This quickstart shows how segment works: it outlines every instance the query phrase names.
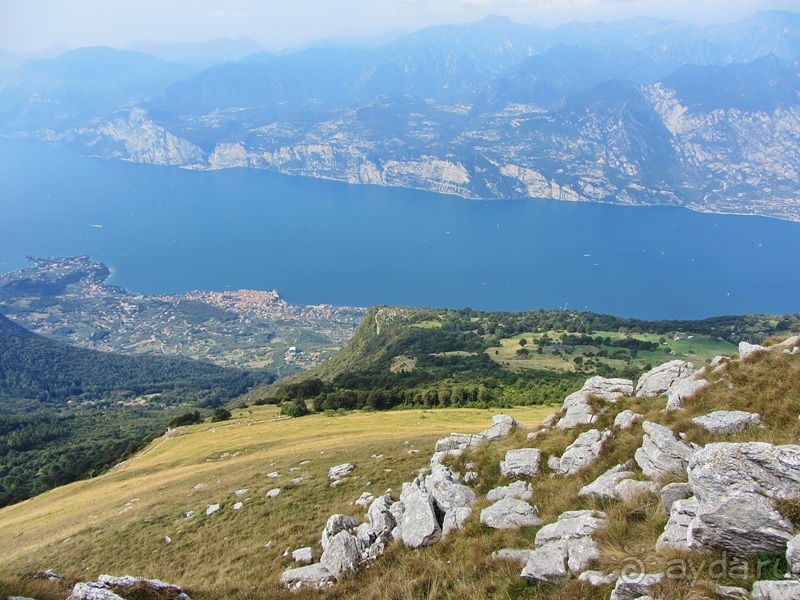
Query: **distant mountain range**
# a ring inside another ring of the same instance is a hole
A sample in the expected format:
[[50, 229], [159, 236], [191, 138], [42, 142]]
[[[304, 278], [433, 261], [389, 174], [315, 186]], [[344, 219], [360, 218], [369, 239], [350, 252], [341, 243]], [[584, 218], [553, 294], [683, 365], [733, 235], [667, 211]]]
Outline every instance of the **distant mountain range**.
[[[800, 221], [800, 13], [775, 11], [759, 13], [741, 22], [702, 28], [683, 22], [641, 18], [609, 23], [573, 23], [546, 30], [494, 16], [473, 24], [430, 27], [377, 47], [327, 45], [279, 55], [257, 51], [242, 59], [198, 69], [212, 54], [212, 46], [149, 48], [182, 64], [138, 52], [98, 48], [78, 49], [48, 60], [28, 60], [7, 76], [0, 92], [0, 135], [29, 137], [63, 145], [88, 155], [194, 168], [252, 167], [349, 182], [416, 188], [475, 198], [535, 198], [644, 205], [671, 204], [708, 212], [748, 213]], [[216, 51], [238, 56], [253, 45], [247, 40], [219, 43]]]

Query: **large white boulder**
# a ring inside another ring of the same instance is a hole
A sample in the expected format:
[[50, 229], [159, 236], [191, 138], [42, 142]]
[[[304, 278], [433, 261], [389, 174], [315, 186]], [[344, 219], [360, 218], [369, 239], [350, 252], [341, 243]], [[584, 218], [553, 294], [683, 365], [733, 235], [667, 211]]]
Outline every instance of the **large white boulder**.
[[515, 427], [522, 427], [519, 423], [509, 415], [500, 414], [494, 416], [492, 419], [492, 424], [488, 429], [483, 431], [480, 435], [488, 441], [497, 441], [507, 437]]
[[326, 568], [330, 573], [338, 579], [341, 574], [348, 571], [354, 571], [360, 562], [361, 554], [356, 537], [345, 531], [340, 531], [329, 540], [327, 547], [320, 558], [320, 564]]
[[591, 483], [581, 488], [578, 493], [578, 497], [595, 496], [606, 499], [620, 499], [615, 488], [621, 481], [632, 478], [635, 474], [631, 471], [627, 470], [630, 466], [626, 464], [620, 464], [610, 469], [601, 475]]
[[601, 432], [595, 428], [579, 435], [573, 443], [568, 446], [559, 461], [557, 471], [560, 475], [569, 476], [574, 475], [584, 468], [590, 465], [598, 458], [603, 446], [604, 442], [614, 435], [609, 431]]
[[433, 502], [429, 494], [416, 486], [408, 486], [404, 483], [404, 489], [401, 500], [404, 506], [404, 511], [401, 523], [402, 540], [405, 546], [411, 548], [418, 548], [436, 543], [441, 537], [441, 528], [437, 520]]
[[518, 499], [509, 497], [505, 497], [492, 505], [482, 510], [480, 516], [480, 522], [494, 529], [516, 529], [523, 527], [539, 525], [542, 521], [539, 516], [538, 508]]
[[681, 360], [673, 360], [654, 368], [641, 376], [636, 387], [636, 397], [657, 396], [667, 393], [670, 389], [681, 381], [689, 378], [694, 374], [696, 369], [692, 363]]
[[666, 476], [685, 476], [688, 464], [695, 451], [687, 444], [678, 440], [670, 429], [662, 425], [656, 423], [645, 421], [643, 425], [644, 432], [643, 445], [635, 451], [635, 460], [646, 476], [654, 479]]
[[745, 361], [757, 354], [761, 352], [769, 351], [769, 348], [765, 346], [756, 344], [752, 344], [747, 342], [740, 342], [738, 349], [739, 356], [742, 361]]
[[752, 556], [762, 552], [772, 553], [785, 551], [787, 544], [795, 534], [793, 524], [776, 510], [774, 501], [778, 499], [800, 499], [800, 445], [777, 446], [761, 442], [709, 444], [692, 457], [688, 469], [689, 481], [698, 503], [697, 515], [689, 525], [689, 544], [694, 547], [710, 547], [725, 550], [739, 556]]

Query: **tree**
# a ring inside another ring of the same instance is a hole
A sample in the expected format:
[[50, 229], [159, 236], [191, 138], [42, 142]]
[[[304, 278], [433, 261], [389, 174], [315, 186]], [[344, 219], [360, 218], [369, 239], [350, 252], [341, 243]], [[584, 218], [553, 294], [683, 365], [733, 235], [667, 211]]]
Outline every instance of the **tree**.
[[217, 408], [214, 412], [211, 421], [214, 422], [225, 421], [230, 419], [232, 415], [231, 412], [226, 409], [222, 408]]
[[528, 343], [526, 339], [525, 338], [521, 338], [518, 343], [519, 343], [520, 346], [523, 347]]

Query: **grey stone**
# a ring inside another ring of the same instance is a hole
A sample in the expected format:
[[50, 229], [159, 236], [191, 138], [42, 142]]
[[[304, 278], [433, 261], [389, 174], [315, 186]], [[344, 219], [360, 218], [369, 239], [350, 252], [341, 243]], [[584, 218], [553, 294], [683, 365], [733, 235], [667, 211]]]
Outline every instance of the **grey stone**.
[[307, 564], [311, 563], [313, 558], [312, 549], [311, 547], [306, 547], [297, 549], [292, 552], [292, 559], [296, 562]]
[[435, 446], [435, 453], [456, 450], [462, 450], [466, 448], [475, 446], [487, 440], [483, 434], [468, 434], [452, 433], [449, 437], [438, 440]]
[[346, 531], [340, 531], [328, 540], [327, 548], [324, 551], [320, 559], [320, 564], [326, 568], [331, 574], [338, 578], [343, 573], [347, 571], [354, 571], [360, 561], [361, 553], [359, 546], [355, 537]]
[[602, 449], [603, 443], [612, 435], [610, 431], [603, 432], [593, 429], [579, 435], [573, 443], [568, 446], [563, 454], [560, 458], [557, 472], [565, 476], [570, 476], [575, 474], [584, 468], [592, 464], [598, 457]]
[[672, 506], [675, 501], [686, 499], [692, 496], [693, 494], [690, 484], [682, 482], [676, 482], [665, 485], [660, 492], [662, 504], [669, 515]]
[[516, 498], [525, 501], [529, 501], [533, 496], [533, 489], [531, 484], [523, 481], [516, 481], [508, 485], [495, 488], [489, 491], [486, 495], [486, 499], [491, 502], [495, 502], [507, 497]]
[[505, 548], [492, 553], [492, 558], [511, 561], [517, 564], [521, 567], [524, 567], [527, 563], [532, 551], [530, 550], [524, 550]]
[[796, 600], [800, 599], [800, 581], [794, 580], [787, 580], [785, 581], [758, 581], [753, 584], [751, 596], [751, 600]]
[[135, 577], [128, 575], [118, 577], [105, 574], [98, 576], [97, 584], [108, 587], [116, 592], [125, 593], [125, 591], [135, 587], [138, 588], [144, 587], [156, 593], [165, 594], [177, 600], [189, 600], [189, 597], [185, 594], [180, 586], [172, 584], [156, 579], [149, 579], [141, 577]]
[[447, 511], [444, 517], [442, 527], [442, 537], [448, 535], [451, 531], [458, 530], [458, 531], [462, 530], [467, 520], [473, 512], [471, 507], [467, 506], [453, 508]]
[[208, 516], [220, 510], [220, 505], [218, 504], [212, 504], [207, 506], [207, 508], [205, 512], [206, 516]]
[[761, 419], [759, 413], [751, 413], [743, 411], [724, 411], [716, 411], [706, 415], [693, 418], [692, 421], [698, 425], [713, 433], [722, 434], [733, 434], [744, 430], [751, 425], [761, 425]]
[[541, 581], [552, 584], [560, 584], [570, 577], [567, 566], [568, 546], [566, 541], [559, 540], [550, 544], [545, 548], [537, 548], [531, 554], [521, 574], [522, 578], [534, 581]]
[[327, 549], [330, 540], [340, 532], [343, 531], [354, 530], [357, 526], [356, 521], [350, 516], [342, 514], [333, 514], [327, 521], [321, 537], [321, 543], [323, 550]]
[[800, 575], [800, 535], [796, 535], [787, 543], [786, 558], [791, 572], [796, 575]]
[[380, 535], [387, 537], [387, 542], [391, 535], [391, 531], [397, 526], [397, 519], [392, 511], [393, 503], [388, 493], [374, 500], [369, 507], [367, 515], [371, 529]]
[[750, 600], [750, 594], [745, 588], [731, 586], [715, 585], [714, 590], [717, 595], [733, 600]]
[[581, 573], [577, 578], [579, 581], [588, 583], [593, 586], [610, 585], [615, 583], [619, 575], [617, 572], [606, 573], [601, 571], [589, 570]]
[[656, 550], [676, 549], [689, 550], [688, 530], [691, 522], [696, 516], [698, 507], [698, 502], [696, 498], [692, 497], [688, 499], [678, 500], [674, 501], [671, 507], [669, 519], [665, 527], [664, 531], [659, 537], [656, 543]]
[[539, 512], [537, 508], [521, 500], [514, 498], [506, 497], [481, 511], [480, 518], [480, 522], [494, 529], [517, 529], [521, 527], [540, 525], [542, 522], [539, 516]]
[[644, 494], [655, 494], [659, 491], [658, 487], [654, 482], [648, 481], [641, 481], [630, 479], [624, 479], [617, 484], [614, 491], [616, 496], [624, 502], [630, 502]]
[[635, 413], [634, 411], [628, 409], [621, 411], [615, 418], [613, 428], [626, 429], [631, 428], [634, 424], [642, 419], [643, 415], [639, 413]]
[[78, 583], [73, 586], [71, 594], [67, 600], [123, 600], [125, 599], [103, 584], [92, 582], [86, 583]]
[[762, 345], [747, 343], [749, 342], [740, 342], [738, 349], [740, 360], [745, 361], [757, 354], [761, 352], [767, 351], [770, 349]]
[[558, 472], [560, 465], [560, 459], [558, 456], [554, 456], [550, 455], [547, 460], [547, 466], [551, 471]]
[[741, 444], [727, 443], [711, 443], [694, 455], [688, 467], [689, 482], [699, 503], [697, 514], [689, 526], [689, 541], [692, 548], [705, 546], [726, 550], [738, 556], [750, 556], [763, 552], [784, 552], [788, 541], [795, 535], [794, 526], [774, 508], [774, 499], [800, 499], [800, 445], [777, 446], [759, 441]]
[[635, 453], [635, 460], [647, 477], [654, 478], [673, 475], [680, 476], [685, 476], [689, 461], [694, 453], [693, 449], [683, 442], [677, 440], [671, 430], [664, 426], [656, 423], [645, 421], [643, 425], [644, 433], [643, 444]]
[[476, 497], [472, 489], [465, 485], [456, 482], [457, 477], [454, 473], [445, 467], [441, 467], [433, 472], [430, 476], [425, 479], [425, 486], [427, 491], [431, 496], [436, 507], [443, 513], [447, 512], [455, 508], [469, 506], [475, 501]]
[[506, 438], [515, 427], [519, 426], [516, 420], [507, 415], [499, 414], [501, 415], [495, 415], [492, 419], [492, 425], [486, 430], [481, 433], [486, 440], [491, 442]]
[[654, 368], [641, 376], [636, 387], [636, 397], [652, 397], [667, 393], [675, 385], [682, 380], [690, 378], [695, 372], [695, 368], [693, 364], [689, 362], [681, 360], [673, 360]]
[[559, 417], [559, 413], [553, 413], [544, 418], [542, 422], [542, 427], [549, 428], [553, 426]]
[[359, 498], [354, 502], [355, 505], [360, 506], [364, 508], [368, 507], [374, 500], [374, 496], [368, 492], [363, 492]]
[[680, 380], [667, 391], [667, 404], [665, 410], [670, 411], [681, 410], [683, 407], [683, 402], [692, 397], [697, 393], [711, 384], [705, 379], [697, 378], [697, 374], [691, 378]]
[[561, 409], [566, 413], [556, 424], [557, 428], [564, 429], [571, 429], [583, 425], [591, 424], [596, 421], [597, 416], [591, 406], [591, 398], [596, 397], [608, 402], [615, 402], [619, 399], [633, 394], [633, 382], [625, 379], [611, 379], [598, 376], [588, 379], [580, 390], [566, 397]]
[[337, 481], [350, 474], [355, 468], [355, 466], [349, 463], [345, 463], [330, 468], [328, 472], [328, 476], [331, 481]]
[[508, 451], [505, 456], [505, 460], [500, 462], [500, 469], [502, 474], [506, 477], [512, 477], [516, 478], [523, 477], [531, 477], [537, 475], [539, 471], [541, 462], [541, 451], [534, 448], [523, 448]]
[[578, 496], [582, 497], [595, 495], [600, 498], [611, 499], [618, 499], [616, 488], [617, 484], [623, 480], [632, 478], [634, 475], [633, 471], [626, 470], [626, 465], [618, 465], [604, 473], [591, 483], [585, 486], [578, 492]]
[[430, 463], [431, 467], [442, 465], [444, 459], [451, 456], [456, 457], [460, 456], [464, 451], [456, 448], [455, 450], [451, 450], [436, 452], [432, 455]]
[[318, 563], [302, 567], [285, 571], [280, 575], [280, 584], [286, 588], [294, 591], [303, 587], [320, 590], [333, 586], [337, 579], [322, 565]]
[[274, 498], [278, 496], [280, 494], [281, 490], [280, 488], [273, 488], [266, 492], [266, 497], [270, 498]]
[[441, 537], [441, 529], [436, 517], [433, 503], [429, 495], [419, 487], [413, 486], [407, 490], [405, 483], [402, 500], [404, 507], [404, 512], [401, 523], [401, 530], [402, 540], [405, 546], [411, 548], [418, 548], [436, 543]]
[[611, 594], [610, 600], [636, 600], [644, 596], [649, 596], [649, 592], [663, 581], [663, 574], [644, 574], [638, 573], [633, 576], [629, 577], [623, 575], [618, 579], [614, 589]]
[[585, 381], [582, 391], [607, 401], [613, 403], [623, 397], [632, 396], [634, 392], [634, 386], [632, 381], [628, 379], [618, 378], [606, 378], [599, 376], [595, 376]]

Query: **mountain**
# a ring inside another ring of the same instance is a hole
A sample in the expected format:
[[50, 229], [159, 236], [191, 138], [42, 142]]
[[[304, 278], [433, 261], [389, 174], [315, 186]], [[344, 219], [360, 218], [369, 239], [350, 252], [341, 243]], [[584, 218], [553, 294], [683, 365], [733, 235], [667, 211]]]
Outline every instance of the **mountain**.
[[250, 38], [240, 37], [234, 39], [230, 38], [218, 38], [203, 42], [191, 42], [175, 43], [144, 41], [132, 42], [122, 49], [151, 55], [172, 62], [179, 63], [196, 70], [206, 69], [221, 63], [237, 61], [265, 50], [264, 46]]
[[702, 211], [756, 214], [800, 221], [800, 94], [800, 15], [772, 10], [725, 26], [699, 27], [680, 21], [633, 19], [608, 23], [570, 23], [548, 31], [494, 16], [472, 24], [429, 27], [376, 48], [321, 46], [281, 55], [260, 52], [197, 72], [141, 54], [87, 48], [47, 61], [29, 61], [16, 70], [0, 93], [0, 135], [36, 137], [96, 156], [196, 168], [251, 167], [362, 184], [408, 187], [475, 198], [533, 198], [640, 205], [669, 204]]

